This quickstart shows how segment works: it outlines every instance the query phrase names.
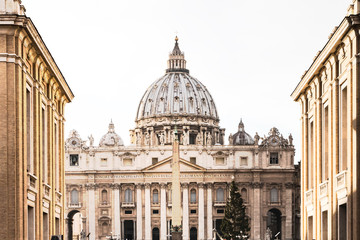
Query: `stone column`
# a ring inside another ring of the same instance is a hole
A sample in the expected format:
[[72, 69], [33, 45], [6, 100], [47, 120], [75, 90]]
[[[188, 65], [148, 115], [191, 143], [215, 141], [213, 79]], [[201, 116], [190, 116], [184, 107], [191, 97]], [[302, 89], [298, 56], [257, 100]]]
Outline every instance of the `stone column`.
[[199, 191], [198, 209], [198, 239], [200, 240], [204, 240], [205, 236], [204, 225], [204, 185], [203, 183], [199, 183], [198, 187]]
[[151, 235], [151, 214], [150, 189], [150, 183], [146, 183], [145, 186], [145, 240], [151, 240], [152, 236]]
[[112, 232], [117, 236], [120, 236], [120, 227], [121, 229], [120, 222], [120, 185], [118, 184], [113, 184], [112, 186], [113, 190], [112, 191], [113, 195], [114, 211], [114, 215], [113, 228]]
[[183, 240], [189, 240], [189, 204], [188, 187], [188, 183], [184, 183], [182, 184], [183, 192], [183, 225]]
[[94, 190], [96, 189], [96, 185], [94, 184], [90, 184], [86, 185], [88, 192], [88, 209], [89, 227], [89, 234], [90, 232], [89, 240], [95, 240], [96, 233], [95, 224], [96, 223], [95, 216], [95, 194]]
[[207, 239], [210, 240], [212, 239], [213, 221], [213, 205], [212, 196], [213, 184], [209, 183], [207, 185]]
[[285, 213], [286, 217], [285, 222], [285, 239], [287, 240], [291, 240], [292, 238], [292, 192], [293, 184], [291, 183], [286, 183], [285, 186], [286, 190], [285, 191], [285, 203], [286, 201], [285, 208]]
[[254, 182], [252, 186], [253, 186], [254, 199], [253, 204], [253, 219], [254, 227], [253, 233], [254, 235], [254, 239], [261, 239], [261, 214], [261, 193], [262, 183], [258, 182]]
[[167, 210], [166, 201], [166, 189], [167, 185], [165, 183], [161, 183], [160, 185], [161, 189], [160, 195], [161, 199], [160, 204], [161, 204], [161, 208], [160, 210], [161, 214], [160, 227], [160, 240], [166, 240], [167, 231], [166, 226], [166, 208]]
[[137, 184], [136, 187], [136, 202], [137, 200], [136, 207], [136, 214], [137, 218], [136, 222], [137, 226], [136, 224], [137, 235], [136, 233], [137, 240], [141, 240], [143, 238], [142, 229], [143, 229], [142, 225], [142, 184]]

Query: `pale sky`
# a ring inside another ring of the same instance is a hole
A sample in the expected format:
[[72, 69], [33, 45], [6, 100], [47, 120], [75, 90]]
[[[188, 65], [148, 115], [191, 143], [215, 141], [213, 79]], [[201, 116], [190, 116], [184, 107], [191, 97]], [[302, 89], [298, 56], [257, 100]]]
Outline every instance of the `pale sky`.
[[315, 55], [326, 43], [331, 32], [344, 18], [351, 0], [231, 0], [185, 0], [179, 1], [159, 0], [23, 0], [27, 16], [31, 17], [38, 30], [73, 92], [75, 96], [74, 101], [66, 105], [65, 115], [66, 119], [65, 138], [69, 135], [70, 129], [77, 129], [84, 141], [92, 133], [96, 144], [107, 131], [110, 120], [114, 122], [116, 131], [124, 141], [125, 145], [129, 145], [129, 129], [133, 129], [137, 109], [142, 96], [150, 84], [162, 76], [165, 72], [169, 52], [173, 49], [175, 35], [178, 35], [180, 49], [184, 52], [190, 74], [202, 82], [213, 96], [220, 119], [220, 126], [226, 129], [226, 144], [229, 134], [236, 132], [240, 118], [242, 118], [247, 132], [253, 137], [257, 131], [260, 136], [268, 135], [269, 129], [275, 126], [286, 138], [292, 132], [296, 149], [295, 161], [301, 160], [301, 143], [300, 108], [298, 103], [293, 102], [290, 95], [300, 80], [301, 76], [311, 64]]

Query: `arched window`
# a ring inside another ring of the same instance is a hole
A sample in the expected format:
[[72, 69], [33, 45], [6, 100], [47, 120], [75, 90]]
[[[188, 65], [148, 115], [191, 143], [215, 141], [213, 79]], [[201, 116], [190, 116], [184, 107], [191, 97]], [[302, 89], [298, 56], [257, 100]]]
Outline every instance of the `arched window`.
[[195, 189], [191, 189], [190, 194], [190, 202], [192, 203], [196, 203], [196, 190]]
[[224, 192], [223, 188], [218, 188], [216, 191], [216, 201], [219, 202], [224, 202]]
[[278, 191], [276, 188], [272, 188], [270, 192], [270, 201], [271, 203], [275, 203], [279, 202]]
[[104, 188], [104, 191], [103, 189], [101, 195], [102, 203], [107, 203], [107, 192]]
[[79, 194], [77, 190], [75, 189], [74, 188], [71, 192], [71, 204], [79, 204]]
[[132, 190], [128, 188], [128, 189], [125, 190], [125, 202], [128, 203], [134, 202], [133, 201], [132, 194]]
[[159, 190], [155, 189], [153, 191], [153, 203], [157, 204], [158, 202], [159, 204], [159, 198], [158, 197], [159, 193], [158, 195], [158, 191]]
[[108, 223], [107, 222], [103, 222], [102, 225], [102, 234], [103, 236], [108, 235]]
[[248, 196], [247, 195], [247, 190], [244, 188], [242, 188], [241, 192], [241, 196], [244, 202], [245, 202], [249, 201], [247, 199]]

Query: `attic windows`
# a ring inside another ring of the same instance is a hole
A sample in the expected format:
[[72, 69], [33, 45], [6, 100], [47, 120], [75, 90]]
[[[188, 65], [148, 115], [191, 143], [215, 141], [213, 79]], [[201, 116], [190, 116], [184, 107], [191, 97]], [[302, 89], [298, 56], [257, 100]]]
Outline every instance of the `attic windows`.
[[79, 164], [79, 155], [77, 154], [70, 154], [70, 166], [78, 166]]
[[195, 164], [196, 164], [196, 157], [190, 157], [190, 163]]
[[248, 164], [248, 158], [246, 157], [240, 157], [240, 166], [247, 166]]
[[152, 158], [152, 163], [153, 165], [157, 163], [158, 163], [158, 158]]
[[218, 165], [224, 165], [225, 163], [225, 158], [223, 157], [216, 157], [215, 160], [215, 164]]
[[132, 166], [133, 164], [133, 159], [131, 158], [124, 158], [123, 161], [123, 166]]

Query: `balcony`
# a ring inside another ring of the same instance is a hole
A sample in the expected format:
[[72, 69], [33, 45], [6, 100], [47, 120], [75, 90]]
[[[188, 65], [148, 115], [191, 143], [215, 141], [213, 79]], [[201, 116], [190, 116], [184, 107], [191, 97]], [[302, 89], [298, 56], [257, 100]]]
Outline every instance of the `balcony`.
[[328, 181], [326, 181], [322, 183], [319, 186], [319, 197], [322, 198], [327, 197], [328, 193]]
[[122, 208], [134, 208], [135, 207], [135, 203], [133, 202], [122, 202], [121, 205]]
[[51, 200], [51, 193], [50, 195], [51, 186], [47, 185], [49, 184], [43, 183], [43, 194], [44, 198], [49, 199], [47, 200]]
[[102, 201], [101, 203], [100, 201], [100, 207], [110, 207], [110, 203], [106, 201]]
[[225, 207], [226, 205], [226, 201], [215, 201], [214, 203], [214, 207]]
[[27, 174], [27, 179], [28, 189], [32, 190], [33, 192], [37, 193], [36, 185], [37, 177], [34, 175], [30, 173]]
[[337, 198], [340, 199], [345, 198], [347, 195], [347, 171], [345, 170], [336, 175], [335, 180], [336, 178], [336, 186]]
[[305, 205], [312, 205], [313, 203], [313, 189], [306, 191], [305, 194]]
[[78, 209], [82, 207], [82, 203], [78, 202], [80, 203], [69, 203], [68, 208], [71, 209]]

